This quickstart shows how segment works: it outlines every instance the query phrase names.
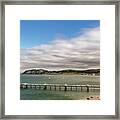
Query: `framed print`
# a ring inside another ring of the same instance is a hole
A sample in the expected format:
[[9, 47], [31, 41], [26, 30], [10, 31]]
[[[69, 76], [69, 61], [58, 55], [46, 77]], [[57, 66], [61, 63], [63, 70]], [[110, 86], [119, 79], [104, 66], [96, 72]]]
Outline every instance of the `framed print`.
[[119, 59], [119, 2], [116, 0], [104, 1], [83, 1], [79, 0], [80, 1], [8, 1], [1, 2], [1, 44], [1, 114], [1, 118], [4, 119], [75, 119], [119, 119]]

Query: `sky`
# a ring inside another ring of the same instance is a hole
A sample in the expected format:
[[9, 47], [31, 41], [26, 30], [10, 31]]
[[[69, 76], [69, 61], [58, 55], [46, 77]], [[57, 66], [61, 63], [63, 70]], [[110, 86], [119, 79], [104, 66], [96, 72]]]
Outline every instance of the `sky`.
[[21, 20], [20, 23], [20, 50], [21, 48], [20, 61], [21, 71], [23, 71], [27, 69], [38, 68], [50, 70], [74, 69], [88, 69], [99, 68], [100, 66], [100, 21], [98, 20]]

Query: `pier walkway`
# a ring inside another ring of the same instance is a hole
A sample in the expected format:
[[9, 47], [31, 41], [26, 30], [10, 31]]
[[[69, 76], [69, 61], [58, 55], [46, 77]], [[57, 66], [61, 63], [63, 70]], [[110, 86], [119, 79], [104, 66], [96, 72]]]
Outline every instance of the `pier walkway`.
[[20, 86], [21, 89], [28, 89], [32, 88], [33, 89], [48, 90], [64, 91], [83, 91], [90, 92], [92, 90], [96, 90], [94, 89], [100, 90], [100, 85], [87, 85], [89, 84], [85, 85], [75, 85], [61, 84], [33, 84], [25, 83], [21, 83]]

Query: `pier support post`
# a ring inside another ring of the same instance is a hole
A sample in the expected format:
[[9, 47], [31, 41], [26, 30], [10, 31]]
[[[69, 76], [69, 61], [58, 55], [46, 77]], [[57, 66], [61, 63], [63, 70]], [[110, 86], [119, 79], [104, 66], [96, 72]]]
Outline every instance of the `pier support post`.
[[76, 92], [77, 90], [77, 85], [76, 87]]
[[68, 90], [67, 89], [67, 86], [66, 85], [64, 91]]
[[54, 86], [54, 87], [56, 91], [56, 86]]
[[86, 85], [87, 88], [87, 92], [89, 92], [89, 85]]
[[59, 90], [61, 90], [61, 86], [59, 86]]
[[46, 84], [45, 86], [44, 84], [44, 90], [48, 89], [47, 88]]
[[20, 88], [23, 88], [23, 85], [21, 83]]
[[81, 93], [83, 89], [81, 85]]
[[28, 87], [26, 84], [25, 86], [26, 90]]
[[65, 84], [64, 87], [65, 88], [64, 91], [67, 91], [67, 84]]

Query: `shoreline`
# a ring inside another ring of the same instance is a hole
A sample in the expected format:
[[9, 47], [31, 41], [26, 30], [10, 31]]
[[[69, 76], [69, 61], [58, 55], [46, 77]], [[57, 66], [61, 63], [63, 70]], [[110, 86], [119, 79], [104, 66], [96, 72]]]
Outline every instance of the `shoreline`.
[[74, 74], [20, 74], [21, 77], [22, 75], [29, 76], [46, 76], [44, 75], [48, 76], [52, 76], [55, 75], [53, 76], [62, 75], [60, 76], [67, 75], [74, 75], [72, 76], [77, 75], [81, 76], [85, 77], [83, 76], [88, 77], [101, 77], [97, 75], [86, 75]]

